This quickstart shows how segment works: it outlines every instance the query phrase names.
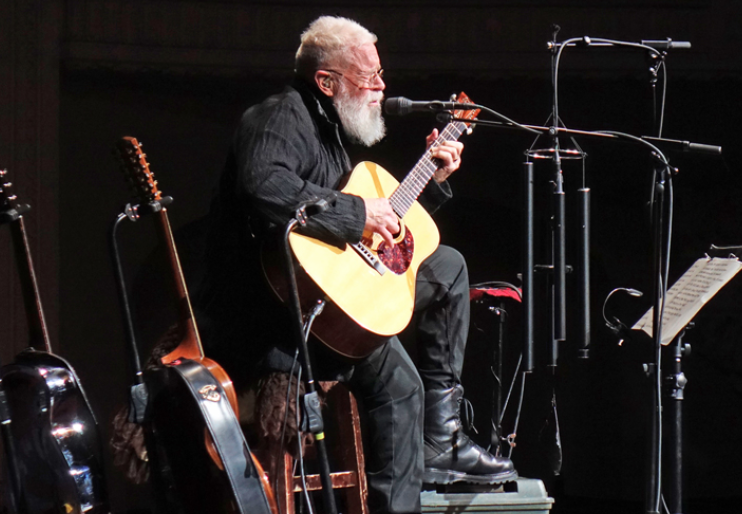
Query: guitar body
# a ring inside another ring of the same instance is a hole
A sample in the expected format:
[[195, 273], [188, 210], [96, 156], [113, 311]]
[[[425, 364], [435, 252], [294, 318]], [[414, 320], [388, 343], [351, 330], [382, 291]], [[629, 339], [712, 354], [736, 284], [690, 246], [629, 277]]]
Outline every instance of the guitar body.
[[18, 469], [22, 492], [19, 502], [19, 510], [30, 514], [108, 513], [101, 444], [96, 421], [78, 378], [68, 362], [53, 354], [28, 348], [18, 355], [13, 363], [2, 368], [2, 384], [11, 412], [11, 431], [19, 465]]
[[[414, 310], [416, 277], [420, 264], [436, 250], [440, 237], [432, 218], [416, 200], [435, 173], [440, 163], [433, 156], [433, 150], [446, 141], [456, 141], [468, 128], [467, 120], [476, 119], [479, 108], [452, 112], [454, 118], [439, 134], [437, 138], [401, 183], [380, 166], [370, 162], [363, 162], [356, 166], [342, 192], [365, 198], [388, 198], [392, 207], [401, 220], [401, 229], [391, 249], [377, 233], [357, 244], [348, 244], [340, 248], [294, 232], [289, 235], [289, 244], [301, 268], [297, 276], [302, 312], [309, 312], [319, 299], [330, 300], [312, 325], [312, 333], [334, 351], [349, 358], [361, 358], [368, 355], [388, 338], [401, 332], [410, 322]], [[285, 302], [289, 296], [286, 278], [272, 264], [280, 261], [268, 255], [271, 247], [265, 247], [262, 256], [264, 273], [277, 295]], [[470, 104], [469, 98], [462, 92], [456, 101]]]
[[[404, 226], [392, 251], [385, 251], [380, 236], [365, 245], [386, 269], [381, 274], [349, 244], [343, 249], [294, 232], [289, 237], [290, 245], [302, 269], [316, 286], [312, 287], [305, 278], [298, 277], [303, 307], [309, 306], [327, 295], [332, 302], [314, 322], [312, 331], [321, 341], [340, 354], [352, 358], [360, 358], [369, 354], [387, 338], [400, 333], [408, 324], [414, 311], [416, 274], [421, 263], [434, 252], [438, 245], [440, 237], [434, 221], [421, 205], [415, 201], [401, 221]], [[370, 162], [362, 162], [356, 166], [342, 192], [368, 198], [390, 197], [400, 183], [382, 167]], [[286, 298], [285, 286], [279, 285], [282, 279], [269, 271], [268, 278], [280, 298]]]

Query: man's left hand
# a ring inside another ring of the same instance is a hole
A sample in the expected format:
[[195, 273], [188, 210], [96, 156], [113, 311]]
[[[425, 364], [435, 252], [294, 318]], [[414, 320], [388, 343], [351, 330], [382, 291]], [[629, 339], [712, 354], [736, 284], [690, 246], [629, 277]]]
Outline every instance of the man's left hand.
[[[464, 147], [463, 143], [456, 141], [445, 141], [437, 147], [431, 152], [431, 156], [439, 161], [439, 165], [432, 178], [438, 183], [445, 181], [450, 175], [460, 167], [461, 161], [461, 154]], [[438, 130], [434, 129], [426, 138], [427, 148], [430, 148], [439, 135]]]

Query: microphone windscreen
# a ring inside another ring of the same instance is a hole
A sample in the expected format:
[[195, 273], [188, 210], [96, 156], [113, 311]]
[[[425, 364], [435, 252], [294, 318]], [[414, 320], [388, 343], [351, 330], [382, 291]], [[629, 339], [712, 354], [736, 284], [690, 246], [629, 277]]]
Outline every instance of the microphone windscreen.
[[688, 143], [687, 151], [692, 152], [704, 153], [708, 154], [721, 155], [722, 153], [722, 147], [713, 145], [702, 144], [696, 143]]
[[384, 105], [384, 113], [391, 115], [406, 115], [409, 111], [409, 106], [412, 102], [406, 98], [402, 97], [390, 97], [385, 100]]

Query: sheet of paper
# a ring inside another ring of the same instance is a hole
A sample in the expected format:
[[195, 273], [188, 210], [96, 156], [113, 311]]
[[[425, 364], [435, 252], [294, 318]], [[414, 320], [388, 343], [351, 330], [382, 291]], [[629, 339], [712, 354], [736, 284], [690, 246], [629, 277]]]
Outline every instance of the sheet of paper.
[[[706, 257], [697, 260], [691, 267], [670, 289], [667, 294], [662, 321], [662, 344], [667, 346], [675, 337], [695, 316], [700, 310], [742, 267], [742, 263], [736, 258], [712, 258]], [[653, 333], [653, 321], [654, 311], [651, 307], [632, 328], [642, 330], [651, 337]]]

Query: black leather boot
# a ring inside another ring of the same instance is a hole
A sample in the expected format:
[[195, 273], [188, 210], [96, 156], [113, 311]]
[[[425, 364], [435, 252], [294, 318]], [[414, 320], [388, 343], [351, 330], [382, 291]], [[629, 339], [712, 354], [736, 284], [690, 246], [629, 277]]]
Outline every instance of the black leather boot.
[[494, 484], [510, 481], [518, 477], [511, 461], [507, 458], [494, 456], [476, 444], [464, 433], [460, 417], [460, 409], [463, 398], [463, 387], [457, 384], [453, 388], [426, 390], [425, 395], [424, 453], [425, 457], [424, 483], [433, 484], [449, 484], [457, 482], [465, 482], [477, 484]]

